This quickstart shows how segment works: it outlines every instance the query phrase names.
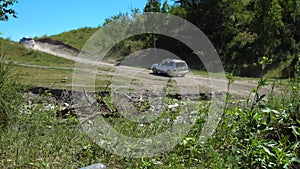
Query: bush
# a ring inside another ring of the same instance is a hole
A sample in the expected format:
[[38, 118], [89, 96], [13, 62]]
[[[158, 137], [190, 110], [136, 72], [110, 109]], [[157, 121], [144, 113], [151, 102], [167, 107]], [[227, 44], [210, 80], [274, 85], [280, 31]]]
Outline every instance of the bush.
[[20, 87], [17, 83], [13, 76], [10, 75], [9, 69], [5, 63], [5, 53], [0, 53], [0, 127], [7, 127], [12, 120], [13, 116], [16, 112], [19, 106], [21, 100]]
[[[210, 143], [217, 153], [217, 158], [222, 158], [222, 163], [218, 164], [218, 167], [241, 168], [276, 168], [280, 169], [285, 168], [299, 168], [300, 160], [299, 156], [300, 150], [300, 115], [300, 100], [299, 102], [300, 89], [299, 78], [291, 79], [289, 84], [284, 91], [280, 93], [272, 91], [266, 100], [265, 95], [259, 95], [258, 90], [267, 83], [266, 79], [261, 78], [257, 88], [253, 90], [255, 96], [253, 100], [248, 98], [245, 102], [240, 102], [225, 111], [222, 121]], [[276, 86], [274, 82], [273, 90]]]

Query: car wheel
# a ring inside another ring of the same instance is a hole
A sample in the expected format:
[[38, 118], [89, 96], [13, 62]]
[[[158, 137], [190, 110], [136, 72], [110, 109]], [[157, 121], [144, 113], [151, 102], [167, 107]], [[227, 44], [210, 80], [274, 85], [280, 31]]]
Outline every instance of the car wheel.
[[153, 73], [154, 74], [158, 74], [157, 69], [155, 68], [152, 69]]
[[169, 70], [167, 70], [167, 75], [171, 77], [172, 77], [171, 71]]

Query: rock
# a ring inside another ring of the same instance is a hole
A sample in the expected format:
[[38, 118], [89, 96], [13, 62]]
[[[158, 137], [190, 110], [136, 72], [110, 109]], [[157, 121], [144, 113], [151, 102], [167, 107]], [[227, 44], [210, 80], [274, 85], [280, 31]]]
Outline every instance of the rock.
[[80, 168], [83, 169], [107, 169], [107, 168], [104, 164], [100, 163], [97, 163], [86, 167]]
[[179, 106], [176, 102], [175, 104], [171, 105], [168, 106], [169, 109], [176, 108]]

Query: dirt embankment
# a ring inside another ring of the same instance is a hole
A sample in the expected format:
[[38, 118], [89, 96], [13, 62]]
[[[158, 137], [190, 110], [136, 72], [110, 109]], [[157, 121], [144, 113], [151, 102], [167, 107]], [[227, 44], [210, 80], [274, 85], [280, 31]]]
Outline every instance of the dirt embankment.
[[60, 46], [61, 48], [66, 49], [75, 53], [78, 54], [82, 51], [81, 50], [73, 47], [74, 46], [69, 45], [57, 40], [55, 40], [48, 38], [42, 38], [44, 39], [40, 39], [36, 40], [36, 42], [45, 43], [43, 44], [48, 44], [56, 46]]

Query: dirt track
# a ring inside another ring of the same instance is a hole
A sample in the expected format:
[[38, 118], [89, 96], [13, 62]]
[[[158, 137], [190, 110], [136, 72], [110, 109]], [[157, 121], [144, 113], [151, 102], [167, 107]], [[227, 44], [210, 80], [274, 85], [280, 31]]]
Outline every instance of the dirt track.
[[[149, 69], [145, 69], [133, 67], [121, 66], [116, 66], [113, 64], [101, 62], [97, 65], [102, 67], [112, 68], [116, 70], [113, 74], [112, 72], [113, 78], [111, 88], [127, 88], [145, 90], [156, 92], [160, 92], [169, 80], [169, 77], [153, 75]], [[183, 78], [172, 78], [176, 81], [181, 93], [191, 94], [195, 94], [195, 92], [199, 91], [202, 93], [225, 93], [227, 90], [227, 80], [218, 78], [209, 78], [200, 76], [196, 76], [190, 73]], [[72, 50], [61, 45], [50, 44], [48, 43], [37, 42], [34, 49], [60, 57], [61, 57], [85, 64], [95, 64], [94, 62], [78, 57], [78, 53]], [[249, 95], [249, 92], [257, 85], [257, 81], [253, 80], [245, 80], [241, 81], [234, 81], [230, 88], [230, 92], [234, 97], [239, 98], [243, 98]], [[270, 90], [270, 85], [261, 89], [260, 92], [262, 94], [267, 94]]]

